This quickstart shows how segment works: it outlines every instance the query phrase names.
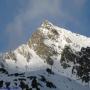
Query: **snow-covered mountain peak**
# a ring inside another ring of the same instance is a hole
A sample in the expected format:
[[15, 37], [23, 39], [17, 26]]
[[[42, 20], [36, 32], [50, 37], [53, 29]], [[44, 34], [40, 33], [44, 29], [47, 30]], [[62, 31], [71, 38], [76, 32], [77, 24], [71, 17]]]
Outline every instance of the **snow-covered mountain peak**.
[[61, 55], [62, 51], [64, 50], [65, 46], [71, 46], [69, 47], [73, 49], [71, 50], [80, 51], [82, 47], [90, 47], [90, 38], [87, 37], [79, 34], [74, 33], [68, 30], [61, 28], [57, 26], [56, 26], [47, 20], [45, 20], [41, 25], [32, 35], [32, 36], [27, 43], [28, 44], [24, 44], [20, 46], [15, 50], [13, 51], [7, 52], [4, 56], [5, 59], [17, 59], [17, 54], [18, 54], [25, 58], [26, 59], [31, 59], [31, 56], [33, 59], [32, 55], [33, 57], [32, 52], [32, 50], [35, 51], [35, 52], [39, 57], [43, 59], [48, 59], [46, 58], [51, 57]]
[[[43, 39], [46, 43], [47, 41], [47, 45], [48, 43], [51, 47], [51, 45], [52, 44], [57, 43], [60, 45], [61, 45], [61, 46], [63, 49], [65, 45], [69, 45], [73, 47], [71, 48], [74, 48], [78, 50], [82, 49], [81, 48], [81, 47], [85, 47], [90, 46], [90, 38], [76, 33], [74, 33], [70, 31], [63, 28], [61, 28], [57, 26], [56, 26], [47, 20], [46, 19], [38, 29], [36, 32], [40, 32], [38, 33], [41, 34], [42, 37], [40, 37], [45, 39]], [[50, 41], [51, 43], [50, 45]]]
[[41, 27], [47, 28], [48, 27], [52, 27], [53, 25], [50, 21], [46, 20], [44, 20], [41, 25]]
[[[90, 80], [89, 81], [90, 75], [90, 38], [87, 37], [79, 34], [74, 33], [70, 31], [56, 26], [47, 20], [46, 19], [38, 29], [33, 33], [31, 37], [27, 43], [20, 46], [15, 50], [14, 51], [10, 51], [4, 54], [0, 54], [0, 86], [4, 81], [4, 85], [8, 82], [11, 83], [9, 87], [11, 88], [17, 86], [18, 86], [19, 89], [17, 90], [21, 90], [21, 88], [27, 90], [35, 90], [33, 89], [40, 90], [88, 90], [90, 89], [89, 87], [81, 86], [83, 85], [87, 85], [87, 84]], [[5, 87], [5, 86], [0, 87], [0, 88]], [[84, 83], [81, 82], [84, 81]]]

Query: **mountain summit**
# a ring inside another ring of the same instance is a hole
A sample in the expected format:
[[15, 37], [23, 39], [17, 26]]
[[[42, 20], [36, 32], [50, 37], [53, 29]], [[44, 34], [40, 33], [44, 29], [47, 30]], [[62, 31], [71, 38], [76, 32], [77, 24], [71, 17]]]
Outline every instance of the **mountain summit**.
[[0, 87], [1, 89], [5, 88], [9, 88], [12, 89], [16, 88], [19, 90], [35, 90], [33, 89], [40, 90], [89, 90], [90, 88], [90, 87], [86, 86], [89, 85], [90, 79], [90, 38], [79, 34], [73, 33], [71, 31], [61, 28], [57, 27], [47, 20], [46, 19], [38, 29], [33, 33], [31, 37], [27, 43], [20, 46], [15, 50], [14, 51], [10, 51], [6, 53], [2, 54], [0, 54]]

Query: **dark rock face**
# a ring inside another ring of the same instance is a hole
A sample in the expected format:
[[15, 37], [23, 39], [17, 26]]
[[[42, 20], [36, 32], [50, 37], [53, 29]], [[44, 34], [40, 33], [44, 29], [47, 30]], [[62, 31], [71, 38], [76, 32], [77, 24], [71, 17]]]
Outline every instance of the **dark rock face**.
[[65, 61], [67, 62], [72, 61], [74, 61], [74, 59], [76, 56], [73, 51], [69, 46], [65, 46], [65, 47], [61, 55], [62, 56], [61, 59], [61, 63]]
[[47, 87], [52, 88], [56, 88], [56, 86], [51, 82], [47, 81], [46, 84]]
[[[43, 88], [46, 87], [52, 89], [52, 88], [56, 88], [56, 85], [50, 80], [45, 76], [43, 75], [35, 76], [37, 75], [32, 76], [34, 75], [30, 76], [27, 76], [27, 78], [25, 73], [16, 73], [12, 74], [6, 74], [7, 78], [8, 77], [13, 79], [10, 81], [5, 81], [1, 80], [0, 83], [0, 89], [4, 88], [3, 89], [5, 88], [6, 89], [8, 90], [15, 89], [19, 90], [17, 89], [21, 88], [21, 90], [33, 90], [33, 89], [37, 90], [41, 90], [42, 86]], [[46, 73], [48, 76], [48, 74], [52, 75], [50, 74], [55, 74], [49, 69], [48, 68]], [[12, 82], [14, 86], [14, 88], [12, 88], [12, 87]], [[25, 77], [22, 77], [23, 76]], [[16, 78], [13, 78], [14, 77]]]
[[41, 77], [40, 80], [41, 81], [45, 83], [46, 82], [46, 78], [42, 75], [39, 76]]
[[6, 88], [9, 89], [10, 83], [11, 82], [5, 82]]
[[0, 73], [8, 74], [8, 71], [6, 69], [2, 68], [0, 68]]
[[16, 56], [14, 52], [10, 51], [11, 52], [6, 53], [4, 57], [6, 59], [11, 59], [15, 61], [17, 61], [17, 60]]
[[0, 81], [0, 88], [4, 87], [3, 86], [3, 81]]
[[32, 88], [36, 88], [36, 90], [40, 90], [38, 86], [39, 86], [39, 85], [36, 78], [33, 79], [31, 84]]
[[47, 68], [46, 70], [48, 74], [54, 74], [54, 73], [51, 69]]
[[57, 87], [53, 84], [54, 83], [50, 81], [45, 78], [45, 76], [41, 75], [39, 76], [41, 77], [40, 81], [44, 82], [48, 88], [55, 88]]
[[17, 77], [18, 76], [23, 76], [23, 78], [25, 73], [15, 73], [13, 74], [8, 74], [8, 76], [13, 76]]
[[44, 41], [44, 35], [40, 30], [36, 30], [38, 31], [34, 32], [31, 38], [28, 43], [28, 46], [29, 44], [30, 48], [33, 48], [38, 55], [43, 58], [47, 58], [47, 57], [52, 55], [53, 52], [52, 49], [45, 45], [43, 41]]
[[27, 89], [25, 90], [29, 90], [29, 88], [27, 84], [25, 84], [22, 80], [20, 83], [20, 88], [21, 86], [22, 90]]
[[48, 57], [47, 58], [46, 60], [47, 64], [48, 64], [52, 66], [54, 64], [54, 60], [52, 58]]
[[[90, 47], [86, 47], [88, 48], [82, 48], [80, 52], [79, 51], [80, 55], [76, 58], [76, 63], [74, 67], [73, 68], [74, 70], [72, 71], [76, 70], [77, 72], [76, 73], [78, 77], [82, 79], [82, 81], [86, 82], [87, 84], [90, 80]], [[77, 64], [78, 64], [78, 65], [77, 66]]]
[[66, 46], [62, 53], [61, 57], [61, 61], [60, 61], [63, 67], [64, 67], [63, 63], [64, 64], [68, 65], [65, 67], [67, 68], [69, 64], [69, 62], [73, 62], [72, 74], [76, 74], [78, 77], [79, 78], [83, 81], [87, 83], [90, 81], [90, 47], [85, 48], [83, 47], [82, 46], [81, 51], [77, 52], [74, 51], [73, 53], [73, 50], [68, 46]]
[[68, 62], [71, 62], [69, 61], [74, 62], [74, 60], [76, 57], [76, 56], [73, 52], [69, 46], [65, 46], [65, 47], [61, 55], [61, 59], [60, 62], [64, 69], [65, 69], [71, 66]]

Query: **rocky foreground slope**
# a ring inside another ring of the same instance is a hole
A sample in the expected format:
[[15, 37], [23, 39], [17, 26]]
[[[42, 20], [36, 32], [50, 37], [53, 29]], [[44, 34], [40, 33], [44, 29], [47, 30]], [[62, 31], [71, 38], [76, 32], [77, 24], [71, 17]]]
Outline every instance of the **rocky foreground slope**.
[[32, 36], [27, 43], [20, 46], [15, 50], [14, 51], [10, 51], [6, 53], [2, 54], [0, 54], [0, 90], [6, 89], [13, 90], [13, 89], [18, 90], [88, 90], [90, 89], [89, 85], [90, 79], [90, 38], [77, 34], [62, 28], [60, 28], [54, 25], [46, 20], [42, 24], [32, 35]]

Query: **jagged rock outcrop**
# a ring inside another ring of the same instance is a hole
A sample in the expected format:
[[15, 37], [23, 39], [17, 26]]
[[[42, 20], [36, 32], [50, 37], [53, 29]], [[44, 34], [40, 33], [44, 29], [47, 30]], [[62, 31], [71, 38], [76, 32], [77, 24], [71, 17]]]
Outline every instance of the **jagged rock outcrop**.
[[[49, 39], [56, 40], [59, 34], [58, 34], [57, 30], [53, 29], [53, 28], [52, 24], [47, 21], [46, 21], [40, 26], [42, 27], [38, 28], [38, 30], [32, 34], [32, 36], [28, 42], [29, 47], [34, 49], [38, 56], [39, 55], [41, 58], [46, 59], [47, 63], [50, 61], [49, 58], [54, 55], [58, 53], [52, 48], [46, 45], [44, 42], [45, 39]], [[46, 36], [42, 29], [47, 29], [49, 33], [46, 34]]]
[[68, 46], [65, 46], [65, 47], [61, 55], [61, 59], [60, 62], [64, 69], [65, 68], [71, 67], [70, 64], [71, 61], [73, 63], [72, 74], [77, 74], [75, 75], [79, 77], [77, 78], [79, 78], [84, 82], [89, 83], [90, 79], [90, 47], [85, 47], [87, 48], [82, 47], [81, 49], [82, 50], [78, 52], [73, 50]]

